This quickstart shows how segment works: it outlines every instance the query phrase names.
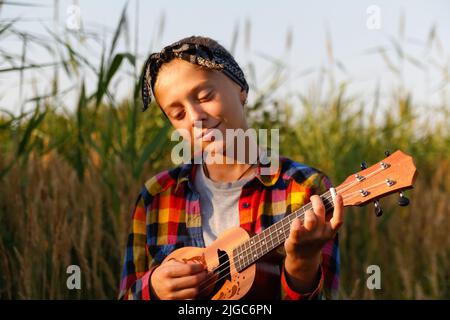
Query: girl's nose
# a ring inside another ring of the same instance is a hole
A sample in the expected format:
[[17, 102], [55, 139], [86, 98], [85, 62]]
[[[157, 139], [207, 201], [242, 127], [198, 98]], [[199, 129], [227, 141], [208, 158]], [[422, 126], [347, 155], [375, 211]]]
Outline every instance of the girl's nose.
[[207, 115], [204, 111], [202, 107], [198, 104], [192, 103], [194, 104], [190, 104], [187, 108], [187, 113], [189, 118], [191, 122], [191, 125], [194, 126], [195, 122], [203, 121], [207, 119]]

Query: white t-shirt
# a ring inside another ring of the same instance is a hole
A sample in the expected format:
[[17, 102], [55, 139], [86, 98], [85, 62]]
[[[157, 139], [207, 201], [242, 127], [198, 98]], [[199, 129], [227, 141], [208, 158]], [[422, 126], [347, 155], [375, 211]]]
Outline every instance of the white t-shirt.
[[215, 182], [206, 176], [201, 165], [196, 172], [194, 182], [195, 187], [200, 195], [200, 206], [203, 236], [206, 246], [213, 242], [221, 233], [230, 228], [240, 225], [239, 216], [239, 199], [243, 186], [254, 177], [254, 175], [232, 182]]

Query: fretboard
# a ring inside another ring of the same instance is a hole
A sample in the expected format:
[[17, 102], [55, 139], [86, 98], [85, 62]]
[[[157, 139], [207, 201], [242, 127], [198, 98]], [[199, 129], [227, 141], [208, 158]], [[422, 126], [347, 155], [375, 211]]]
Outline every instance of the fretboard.
[[[280, 220], [235, 248], [233, 251], [234, 260], [237, 271], [240, 272], [257, 261], [267, 254], [281, 245], [289, 236], [291, 223], [295, 218], [299, 218], [303, 221], [305, 212], [313, 208], [310, 202], [299, 209], [289, 214]], [[320, 196], [325, 206], [327, 212], [334, 208], [330, 190]]]

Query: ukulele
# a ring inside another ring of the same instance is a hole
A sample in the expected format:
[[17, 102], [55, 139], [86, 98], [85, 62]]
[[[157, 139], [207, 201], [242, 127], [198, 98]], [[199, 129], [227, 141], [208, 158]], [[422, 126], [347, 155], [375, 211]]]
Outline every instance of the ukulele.
[[[253, 299], [270, 299], [273, 294], [273, 289], [279, 285], [279, 270], [280, 254], [277, 255], [276, 250], [288, 238], [292, 221], [297, 217], [303, 221], [304, 213], [313, 207], [310, 202], [254, 236], [241, 227], [230, 228], [223, 233], [209, 246], [205, 248], [193, 247], [185, 247], [177, 249], [167, 256], [164, 261], [173, 259], [186, 263], [201, 263], [205, 266], [210, 276], [200, 285], [199, 294], [200, 299], [224, 300]], [[402, 190], [413, 188], [417, 173], [412, 157], [398, 150], [391, 155], [386, 151], [386, 158], [368, 168], [365, 163], [361, 164], [362, 171], [350, 176], [336, 188], [332, 188], [320, 196], [328, 213], [333, 210], [333, 199], [336, 194], [342, 195], [344, 206], [361, 206], [375, 200], [375, 211], [378, 217], [382, 211], [377, 199], [400, 191], [399, 206], [408, 206], [409, 200], [403, 195]], [[256, 284], [264, 283], [264, 289]]]

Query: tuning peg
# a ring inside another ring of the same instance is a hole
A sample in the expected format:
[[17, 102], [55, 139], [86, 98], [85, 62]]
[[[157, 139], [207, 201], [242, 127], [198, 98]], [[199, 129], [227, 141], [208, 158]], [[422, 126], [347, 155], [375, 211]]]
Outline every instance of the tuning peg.
[[408, 206], [410, 201], [409, 200], [403, 193], [404, 192], [400, 192], [399, 195], [398, 202], [399, 206]]
[[362, 170], [363, 170], [367, 168], [367, 165], [365, 161], [363, 161], [363, 163], [362, 161], [360, 165], [361, 169]]
[[390, 154], [390, 151], [389, 150], [385, 150], [385, 152], [384, 153], [387, 158]]
[[375, 201], [374, 202], [375, 210], [375, 214], [378, 218], [379, 217], [383, 214], [383, 211], [381, 206], [378, 200], [377, 200]]

